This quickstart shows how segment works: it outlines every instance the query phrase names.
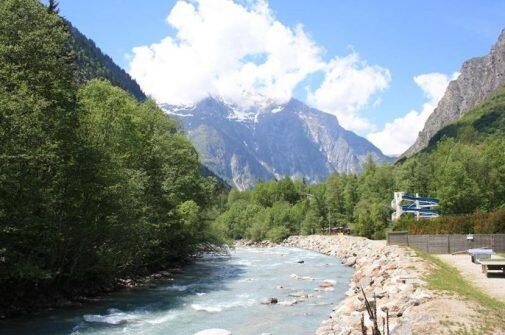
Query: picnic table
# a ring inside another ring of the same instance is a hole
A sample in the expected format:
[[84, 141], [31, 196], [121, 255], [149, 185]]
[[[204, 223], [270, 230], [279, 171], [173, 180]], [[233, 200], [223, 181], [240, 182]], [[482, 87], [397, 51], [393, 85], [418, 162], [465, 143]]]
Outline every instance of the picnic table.
[[488, 278], [490, 273], [503, 274], [505, 274], [505, 258], [492, 258], [488, 259], [480, 259], [479, 262], [482, 267], [482, 271]]
[[475, 248], [473, 249], [468, 249], [467, 251], [471, 256], [471, 258], [472, 262], [478, 264], [479, 261], [485, 259], [490, 259], [495, 253], [492, 249], [488, 248]]

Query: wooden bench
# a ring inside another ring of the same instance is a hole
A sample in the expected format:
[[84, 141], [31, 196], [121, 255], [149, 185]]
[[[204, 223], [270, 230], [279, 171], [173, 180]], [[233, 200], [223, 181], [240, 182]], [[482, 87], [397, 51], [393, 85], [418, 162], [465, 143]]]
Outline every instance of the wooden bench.
[[479, 260], [480, 265], [481, 263], [482, 269], [482, 271], [488, 278], [490, 273], [503, 274], [505, 275], [505, 258], [503, 259], [499, 259], [496, 258], [492, 259], [483, 259]]

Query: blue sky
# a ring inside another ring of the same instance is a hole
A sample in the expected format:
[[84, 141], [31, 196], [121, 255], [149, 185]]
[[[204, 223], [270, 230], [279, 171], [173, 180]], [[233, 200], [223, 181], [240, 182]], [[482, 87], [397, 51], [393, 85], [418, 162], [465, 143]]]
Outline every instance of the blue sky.
[[[445, 74], [449, 78], [460, 69], [461, 64], [469, 58], [486, 54], [505, 25], [505, 1], [462, 1], [352, 1], [320, 0], [316, 1], [270, 0], [268, 5], [274, 20], [294, 31], [297, 24], [303, 25], [303, 32], [321, 51], [319, 57], [329, 64], [334, 57], [344, 58], [354, 52], [359, 59], [346, 63], [363, 73], [373, 71], [388, 82], [371, 87], [365, 103], [356, 103], [347, 109], [342, 105], [346, 102], [322, 102], [330, 99], [321, 93], [318, 97], [316, 91], [330, 71], [316, 71], [306, 68], [301, 70], [303, 78], [292, 89], [293, 96], [334, 114], [340, 119], [351, 113], [368, 123], [368, 127], [361, 127], [349, 119], [346, 125], [365, 137], [375, 133], [378, 138], [386, 123], [401, 118], [410, 111], [415, 110], [422, 114], [423, 104], [436, 104], [436, 98], [429, 98], [429, 76], [420, 84], [421, 80], [413, 81], [416, 76], [433, 73]], [[140, 2], [131, 0], [83, 1], [61, 0], [60, 12], [85, 34], [96, 42], [98, 46], [121, 66], [129, 70], [131, 57], [139, 56], [132, 51], [134, 47], [152, 45], [169, 36], [173, 37], [180, 28], [168, 25], [166, 19], [177, 1], [171, 0], [152, 0]], [[405, 148], [382, 148], [382, 141], [372, 141], [388, 153], [398, 153]], [[249, 9], [254, 1], [248, 0], [239, 2]], [[327, 90], [337, 89], [339, 84], [334, 83]], [[147, 71], [153, 67], [142, 67], [137, 72]], [[139, 80], [149, 91], [149, 85], [143, 84], [146, 80]], [[307, 91], [312, 92], [312, 98], [307, 97]], [[184, 20], [187, 16], [181, 15], [179, 20]], [[185, 21], [180, 25], [190, 24]], [[388, 138], [386, 142], [394, 141]]]

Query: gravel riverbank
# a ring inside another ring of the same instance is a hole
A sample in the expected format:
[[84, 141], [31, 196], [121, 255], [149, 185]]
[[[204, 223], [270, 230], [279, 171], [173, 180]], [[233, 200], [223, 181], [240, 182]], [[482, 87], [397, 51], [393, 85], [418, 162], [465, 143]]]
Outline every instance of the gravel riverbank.
[[364, 314], [365, 325], [370, 331], [372, 323], [367, 316], [361, 286], [369, 299], [373, 300], [374, 294], [377, 300], [379, 327], [382, 332], [382, 321], [388, 309], [390, 334], [446, 334], [464, 329], [473, 329], [477, 306], [468, 301], [429, 290], [423, 278], [430, 270], [433, 265], [418, 256], [410, 249], [397, 246], [387, 246], [384, 241], [372, 241], [361, 237], [341, 236], [314, 236], [294, 236], [287, 239], [283, 244], [339, 257], [343, 264], [354, 267], [355, 271], [344, 300], [335, 307], [328, 320], [324, 321], [315, 334], [320, 335], [337, 335], [361, 334], [361, 318]]

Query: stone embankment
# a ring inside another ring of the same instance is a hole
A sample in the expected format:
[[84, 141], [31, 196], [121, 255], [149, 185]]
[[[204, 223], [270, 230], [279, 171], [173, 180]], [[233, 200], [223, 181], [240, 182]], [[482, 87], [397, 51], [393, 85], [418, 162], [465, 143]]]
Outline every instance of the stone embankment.
[[428, 290], [426, 283], [423, 279], [433, 265], [418, 256], [410, 249], [397, 246], [387, 246], [384, 241], [372, 241], [361, 237], [339, 236], [294, 236], [287, 239], [283, 244], [314, 251], [340, 258], [343, 264], [354, 267], [355, 271], [344, 300], [335, 307], [328, 320], [324, 321], [317, 331], [316, 335], [337, 335], [362, 334], [361, 324], [362, 314], [370, 335], [372, 323], [368, 317], [361, 288], [363, 289], [368, 299], [372, 301], [376, 299], [379, 327], [382, 333], [383, 322], [386, 318], [386, 310], [389, 315], [389, 324], [390, 334], [444, 334], [453, 327], [447, 324], [469, 327], [473, 308], [469, 302]]

